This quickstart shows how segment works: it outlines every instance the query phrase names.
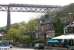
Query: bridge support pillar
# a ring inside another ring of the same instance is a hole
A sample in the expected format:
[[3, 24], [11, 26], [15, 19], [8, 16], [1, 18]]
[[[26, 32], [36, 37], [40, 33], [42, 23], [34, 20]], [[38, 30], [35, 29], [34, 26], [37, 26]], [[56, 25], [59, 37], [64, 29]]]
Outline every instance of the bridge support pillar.
[[7, 16], [7, 31], [10, 27], [10, 21], [11, 23], [10, 14], [10, 7], [8, 5]]

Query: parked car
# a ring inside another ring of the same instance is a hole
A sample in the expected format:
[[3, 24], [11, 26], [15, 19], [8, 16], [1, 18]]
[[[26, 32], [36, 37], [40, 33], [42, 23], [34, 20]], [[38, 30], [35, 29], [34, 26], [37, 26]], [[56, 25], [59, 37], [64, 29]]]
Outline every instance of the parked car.
[[44, 44], [42, 43], [36, 43], [34, 47], [36, 49], [44, 49]]
[[52, 46], [56, 47], [57, 46], [61, 46], [62, 45], [61, 41], [53, 39], [49, 39], [48, 42], [48, 46]]
[[13, 47], [11, 46], [13, 45], [8, 44], [10, 43], [6, 41], [0, 41], [0, 50], [7, 50]]

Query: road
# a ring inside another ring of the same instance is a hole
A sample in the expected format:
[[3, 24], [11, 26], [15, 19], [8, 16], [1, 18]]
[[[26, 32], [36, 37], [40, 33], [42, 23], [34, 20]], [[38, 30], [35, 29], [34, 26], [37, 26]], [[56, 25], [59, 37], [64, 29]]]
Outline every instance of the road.
[[25, 48], [12, 48], [9, 50], [33, 50], [35, 49]]

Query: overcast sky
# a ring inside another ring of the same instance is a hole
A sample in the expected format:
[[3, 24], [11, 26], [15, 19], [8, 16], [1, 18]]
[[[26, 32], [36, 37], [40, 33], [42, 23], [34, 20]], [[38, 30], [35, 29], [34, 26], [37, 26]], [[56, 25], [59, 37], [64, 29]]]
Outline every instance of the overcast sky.
[[[62, 6], [67, 5], [71, 3], [74, 3], [74, 0], [0, 0], [0, 4], [8, 4], [12, 3], [25, 4], [32, 4], [45, 5], [61, 5]], [[32, 13], [28, 12], [30, 13], [23, 12], [25, 13], [19, 12], [21, 13], [17, 12], [11, 12], [11, 19], [12, 23], [11, 21], [12, 24], [17, 22], [26, 21], [26, 22], [30, 20], [31, 19], [39, 17], [40, 14], [41, 16], [41, 13]], [[6, 12], [0, 12], [0, 27], [5, 26], [6, 25], [6, 21], [7, 17], [6, 18], [7, 14]]]

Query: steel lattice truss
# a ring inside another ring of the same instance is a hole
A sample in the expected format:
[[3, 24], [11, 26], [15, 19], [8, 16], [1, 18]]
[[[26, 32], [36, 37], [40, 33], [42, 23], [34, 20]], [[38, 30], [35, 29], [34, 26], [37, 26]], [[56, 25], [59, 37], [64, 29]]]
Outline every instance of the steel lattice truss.
[[[48, 10], [51, 10], [51, 11], [55, 9], [62, 8], [60, 6], [52, 6], [52, 5], [31, 5], [31, 4], [8, 4], [8, 5], [3, 5], [3, 4], [0, 4], [0, 11], [7, 11], [7, 29], [9, 29], [11, 23], [11, 20], [10, 20], [10, 12], [38, 12], [38, 13], [47, 13], [48, 12]], [[51, 9], [53, 9], [51, 10]]]
[[32, 5], [24, 4], [26, 5], [22, 4], [15, 4], [3, 5], [0, 4], [0, 11], [8, 11], [8, 7], [11, 13], [12, 12], [42, 12], [40, 13], [44, 12], [44, 13], [48, 11], [49, 10], [57, 8], [60, 8], [60, 6], [56, 6], [46, 5]]

